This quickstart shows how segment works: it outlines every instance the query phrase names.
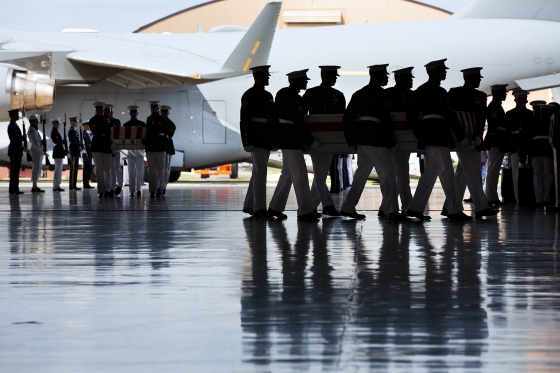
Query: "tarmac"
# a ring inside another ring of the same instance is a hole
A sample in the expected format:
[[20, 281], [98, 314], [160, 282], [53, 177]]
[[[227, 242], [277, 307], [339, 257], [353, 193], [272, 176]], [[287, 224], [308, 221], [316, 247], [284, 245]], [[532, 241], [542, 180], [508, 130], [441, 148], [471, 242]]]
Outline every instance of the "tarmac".
[[[438, 215], [444, 198], [441, 188], [434, 189], [429, 205], [433, 221], [392, 224], [376, 218], [381, 196], [378, 186], [368, 185], [358, 208], [368, 216], [364, 221], [327, 217], [314, 224], [296, 220], [296, 201], [292, 192], [285, 221], [253, 219], [241, 211], [247, 184], [172, 184], [163, 199], [129, 197], [126, 187], [119, 198], [97, 200], [95, 190], [54, 193], [45, 184], [46, 194], [30, 194], [26, 185], [22, 196], [9, 196], [6, 184], [0, 185], [0, 372], [326, 372], [560, 372], [560, 276], [558, 246], [559, 216], [548, 211], [505, 206], [497, 217], [462, 223], [449, 222]], [[342, 204], [343, 193], [334, 197], [338, 208]]]

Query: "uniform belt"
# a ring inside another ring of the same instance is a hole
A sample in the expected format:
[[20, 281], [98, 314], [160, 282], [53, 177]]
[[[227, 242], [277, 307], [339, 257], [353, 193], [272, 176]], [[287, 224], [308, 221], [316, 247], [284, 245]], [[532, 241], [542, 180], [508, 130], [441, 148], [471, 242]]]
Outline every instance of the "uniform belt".
[[521, 132], [517, 130], [518, 131], [511, 131], [512, 134], [518, 134]]
[[500, 131], [507, 131], [507, 128], [505, 127], [498, 127], [496, 128]]
[[158, 136], [165, 136], [165, 134], [163, 133], [159, 133]]
[[549, 136], [537, 136], [533, 137], [533, 140], [544, 139], [549, 140]]
[[359, 121], [371, 121], [379, 123], [382, 122], [378, 118], [370, 116], [360, 116], [359, 119]]
[[427, 115], [423, 116], [423, 119], [441, 119], [445, 120], [447, 118], [443, 115], [433, 114], [429, 115]]
[[296, 124], [293, 121], [289, 120], [279, 119], [279, 123], [288, 124]]
[[252, 122], [265, 123], [269, 122], [268, 121], [267, 119], [261, 118], [252, 118]]

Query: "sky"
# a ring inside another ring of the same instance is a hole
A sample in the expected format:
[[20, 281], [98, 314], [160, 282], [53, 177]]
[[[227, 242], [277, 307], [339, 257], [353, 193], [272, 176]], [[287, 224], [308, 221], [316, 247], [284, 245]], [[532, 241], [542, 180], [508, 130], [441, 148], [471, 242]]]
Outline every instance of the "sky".
[[[84, 28], [96, 30], [100, 32], [117, 33], [133, 32], [140, 27], [171, 14], [207, 1], [200, 0], [52, 0], [1, 0], [3, 10], [0, 13], [4, 13], [0, 27], [6, 29], [53, 32], [57, 32], [67, 28]], [[453, 12], [457, 11], [470, 2], [470, 0], [422, 0], [420, 1]], [[11, 18], [4, 16], [8, 9], [13, 10]]]

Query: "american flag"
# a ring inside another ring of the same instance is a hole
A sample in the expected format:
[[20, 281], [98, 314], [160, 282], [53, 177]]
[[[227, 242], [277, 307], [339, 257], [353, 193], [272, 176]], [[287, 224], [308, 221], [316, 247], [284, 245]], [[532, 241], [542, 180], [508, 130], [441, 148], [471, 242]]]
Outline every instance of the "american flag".
[[455, 112], [463, 130], [465, 134], [475, 134], [476, 132], [476, 119], [474, 113], [470, 112], [460, 111], [455, 111]]

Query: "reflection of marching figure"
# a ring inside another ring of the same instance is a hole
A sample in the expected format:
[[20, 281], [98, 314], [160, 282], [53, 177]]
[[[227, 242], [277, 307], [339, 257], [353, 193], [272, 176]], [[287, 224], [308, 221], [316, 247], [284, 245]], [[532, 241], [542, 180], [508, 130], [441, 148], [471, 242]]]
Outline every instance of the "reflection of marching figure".
[[151, 115], [147, 118], [146, 125], [146, 136], [144, 140], [146, 155], [148, 162], [148, 173], [150, 197], [153, 198], [162, 196], [162, 188], [161, 181], [164, 170], [166, 151], [166, 141], [165, 137], [166, 129], [165, 119], [159, 114], [160, 105], [160, 101], [150, 101], [150, 105]]
[[[303, 96], [305, 108], [310, 115], [319, 114], [343, 114], [345, 109], [346, 103], [343, 93], [333, 88], [337, 79], [339, 66], [319, 66], [321, 70], [321, 85], [307, 90]], [[316, 211], [320, 202], [323, 206], [322, 214], [332, 216], [339, 216], [340, 214], [336, 209], [331, 195], [326, 183], [328, 172], [333, 159], [333, 154], [322, 154], [312, 153], [311, 157], [313, 165], [314, 175], [314, 179], [310, 190], [312, 209]]]
[[[130, 196], [142, 196], [141, 188], [143, 183], [144, 169], [144, 151], [140, 149], [128, 149], [127, 164], [129, 183], [129, 188]], [[129, 112], [131, 119], [122, 126], [125, 127], [134, 126], [139, 127], [146, 127], [145, 123], [137, 119], [138, 111], [139, 107], [135, 105], [132, 105], [127, 108]]]
[[167, 126], [166, 127], [166, 136], [167, 146], [165, 160], [165, 170], [162, 176], [162, 197], [166, 192], [167, 183], [168, 185], [171, 169], [171, 161], [172, 157], [175, 153], [174, 143], [172, 139], [176, 129], [176, 125], [174, 123], [169, 117], [169, 111], [171, 110], [171, 106], [163, 105], [161, 109], [161, 114], [163, 118], [165, 118]]
[[531, 164], [533, 168], [533, 182], [535, 193], [536, 207], [548, 206], [550, 203], [551, 192], [554, 184], [553, 152], [549, 142], [550, 120], [551, 116], [556, 109], [554, 105], [538, 105], [539, 109], [533, 124], [531, 131], [531, 136], [532, 140], [530, 148], [530, 152]]
[[32, 177], [31, 177], [33, 185], [31, 191], [34, 192], [44, 192], [44, 190], [40, 189], [37, 184], [41, 174], [42, 168], [42, 163], [44, 155], [44, 151], [42, 147], [42, 139], [39, 133], [38, 128], [38, 118], [34, 115], [29, 117], [30, 125], [27, 134], [31, 148], [30, 148], [32, 159]]

